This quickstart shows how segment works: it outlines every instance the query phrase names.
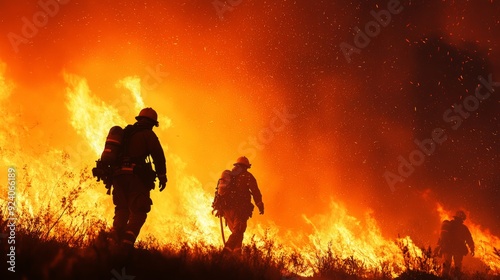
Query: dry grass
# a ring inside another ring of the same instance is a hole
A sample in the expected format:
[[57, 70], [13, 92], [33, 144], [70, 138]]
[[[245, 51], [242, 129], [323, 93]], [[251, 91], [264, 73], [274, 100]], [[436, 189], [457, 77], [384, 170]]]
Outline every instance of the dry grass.
[[[73, 205], [83, 191], [80, 187], [64, 186], [71, 190], [55, 204], [49, 204], [36, 215], [25, 214], [17, 218], [23, 222], [16, 227], [16, 271], [14, 279], [119, 279], [118, 275], [131, 275], [138, 279], [335, 279], [370, 279], [379, 280], [392, 279], [395, 265], [390, 263], [381, 263], [377, 269], [368, 268], [361, 260], [352, 257], [341, 257], [335, 254], [330, 242], [325, 249], [317, 252], [314, 261], [306, 260], [299, 251], [284, 253], [280, 244], [267, 234], [258, 240], [254, 235], [244, 247], [240, 256], [231, 256], [223, 255], [220, 248], [200, 242], [192, 246], [187, 243], [175, 244], [160, 244], [154, 237], [149, 236], [136, 244], [136, 249], [132, 255], [125, 257], [119, 254], [119, 250], [110, 243], [106, 237], [106, 223], [87, 212], [78, 211]], [[420, 257], [415, 257], [415, 252], [410, 252], [410, 246], [403, 241], [397, 243], [403, 256], [405, 270], [398, 272], [398, 279], [439, 279], [440, 266], [430, 247], [421, 249], [423, 253]], [[0, 205], [0, 232], [8, 232], [6, 217], [6, 205]], [[461, 279], [499, 279], [482, 273], [466, 275]], [[5, 264], [8, 247], [7, 242], [0, 242], [1, 261]], [[77, 179], [81, 182], [91, 179], [88, 170], [82, 170]], [[0, 272], [0, 279], [11, 279], [13, 274], [5, 269]], [[314, 274], [310, 277], [299, 277], [308, 271]], [[68, 173], [63, 176], [75, 178], [76, 174]], [[500, 251], [496, 248], [494, 252], [500, 259]]]

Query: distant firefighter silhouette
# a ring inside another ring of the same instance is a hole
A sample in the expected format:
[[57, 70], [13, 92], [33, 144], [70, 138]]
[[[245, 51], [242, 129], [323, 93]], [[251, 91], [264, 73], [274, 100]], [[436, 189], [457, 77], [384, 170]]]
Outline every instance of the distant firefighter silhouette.
[[241, 253], [242, 242], [247, 226], [247, 221], [252, 215], [254, 207], [251, 201], [252, 196], [261, 216], [264, 212], [264, 206], [261, 193], [257, 185], [257, 181], [254, 177], [248, 170], [251, 166], [249, 160], [244, 156], [238, 158], [231, 171], [225, 170], [219, 180], [214, 201], [212, 206], [217, 217], [224, 217], [231, 233], [224, 247], [224, 252], [237, 254]]
[[463, 257], [469, 253], [468, 246], [473, 257], [474, 255], [475, 246], [469, 229], [463, 223], [466, 218], [466, 214], [462, 211], [457, 211], [453, 220], [446, 220], [442, 222], [441, 229], [440, 238], [438, 242], [438, 246], [444, 259], [442, 274], [444, 276], [452, 276], [451, 271], [452, 273], [451, 266], [453, 260], [455, 269], [453, 275], [458, 276], [461, 274], [461, 269]]
[[[164, 152], [157, 136], [153, 131], [153, 126], [158, 126], [157, 115], [156, 111], [151, 108], [144, 108], [136, 118], [137, 122], [133, 125], [129, 125], [123, 129], [123, 136], [120, 141], [114, 141], [119, 143], [121, 147], [117, 156], [117, 161], [116, 166], [113, 170], [112, 183], [114, 187], [112, 193], [115, 210], [112, 233], [112, 237], [125, 252], [130, 252], [133, 248], [136, 239], [147, 217], [147, 213], [151, 210], [152, 201], [150, 197], [150, 190], [154, 189], [156, 177], [158, 177], [160, 186], [159, 190], [163, 191], [166, 186], [167, 181], [166, 170], [166, 162]], [[156, 170], [155, 172], [152, 167], [151, 156]], [[105, 149], [101, 158], [104, 158]]]

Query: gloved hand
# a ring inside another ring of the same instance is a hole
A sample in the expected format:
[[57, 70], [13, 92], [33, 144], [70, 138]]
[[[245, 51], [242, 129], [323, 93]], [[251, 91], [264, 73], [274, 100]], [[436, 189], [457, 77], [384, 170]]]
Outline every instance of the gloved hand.
[[264, 213], [264, 206], [263, 202], [261, 202], [257, 204], [257, 206], [259, 210], [259, 214], [263, 215]]
[[166, 186], [166, 184], [168, 181], [167, 176], [165, 175], [160, 175], [162, 176], [158, 176], [159, 182], [159, 189], [161, 193], [165, 188]]
[[[213, 214], [218, 218], [221, 217], [223, 217], [223, 212], [219, 210], [213, 210], [212, 213]], [[214, 213], [215, 211], [215, 215]]]
[[471, 256], [474, 256], [475, 254], [474, 250], [471, 250]]

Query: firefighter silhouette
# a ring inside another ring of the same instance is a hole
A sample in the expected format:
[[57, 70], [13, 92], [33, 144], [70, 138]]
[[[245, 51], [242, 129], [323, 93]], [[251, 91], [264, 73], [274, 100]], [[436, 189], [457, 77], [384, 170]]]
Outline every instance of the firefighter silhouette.
[[219, 200], [220, 205], [215, 207], [218, 212], [218, 215], [222, 215], [226, 221], [231, 233], [224, 247], [224, 252], [238, 254], [241, 252], [242, 243], [248, 220], [252, 215], [254, 206], [251, 201], [252, 197], [261, 215], [264, 214], [264, 206], [261, 193], [257, 185], [257, 181], [254, 177], [248, 170], [251, 166], [249, 159], [243, 156], [238, 158], [231, 171], [224, 171], [221, 179], [219, 183], [218, 195], [221, 200]]
[[[123, 153], [118, 170], [115, 171], [113, 178], [113, 184], [114, 188], [112, 193], [115, 210], [112, 233], [114, 238], [120, 246], [128, 251], [132, 250], [136, 239], [147, 217], [147, 213], [151, 210], [152, 201], [150, 197], [150, 190], [154, 188], [155, 177], [158, 177], [160, 184], [160, 191], [163, 191], [167, 182], [165, 156], [161, 145], [156, 135], [153, 131], [153, 126], [158, 126], [157, 113], [151, 108], [143, 108], [136, 118], [137, 122], [133, 126], [129, 125], [125, 129]], [[155, 165], [156, 173], [152, 170], [151, 164], [146, 161], [148, 156], [151, 156]]]
[[[469, 230], [463, 223], [466, 218], [466, 214], [462, 211], [457, 211], [453, 220], [446, 220], [442, 222], [441, 229], [440, 238], [438, 242], [438, 246], [444, 259], [442, 274], [444, 276], [460, 275], [463, 257], [469, 253], [469, 248], [472, 256], [476, 253], [474, 252], [475, 248], [473, 239]], [[454, 273], [450, 274], [452, 272], [451, 267], [454, 262]]]

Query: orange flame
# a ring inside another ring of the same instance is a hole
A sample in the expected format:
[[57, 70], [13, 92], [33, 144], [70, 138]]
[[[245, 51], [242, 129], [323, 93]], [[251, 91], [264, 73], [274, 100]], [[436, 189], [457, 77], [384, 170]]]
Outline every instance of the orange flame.
[[[478, 258], [488, 266], [492, 273], [496, 274], [500, 273], [500, 260], [498, 256], [495, 256], [494, 251], [495, 248], [500, 248], [500, 238], [491, 234], [488, 229], [483, 229], [480, 225], [473, 223], [469, 218], [463, 223], [468, 227], [470, 231], [475, 244], [475, 258]], [[437, 210], [442, 220], [450, 220], [452, 216], [451, 212], [444, 209], [442, 205], [438, 204]]]
[[[116, 84], [130, 91], [133, 104], [126, 104], [134, 109], [123, 115], [112, 105], [107, 104], [91, 91], [85, 79], [71, 74], [64, 74], [66, 89], [66, 106], [70, 114], [70, 124], [77, 136], [76, 142], [80, 143], [79, 149], [69, 151], [44, 145], [44, 153], [37, 152], [41, 146], [26, 149], [21, 139], [30, 134], [29, 128], [9, 129], [5, 127], [14, 127], [16, 117], [6, 117], [6, 125], [0, 129], [0, 140], [3, 165], [17, 167], [22, 175], [18, 179], [17, 199], [19, 206], [19, 213], [34, 217], [46, 212], [48, 205], [53, 205], [52, 213], [56, 216], [63, 211], [55, 206], [74, 188], [81, 187], [81, 194], [74, 202], [74, 208], [83, 212], [91, 210], [91, 217], [105, 219], [109, 226], [113, 215], [113, 207], [110, 196], [106, 196], [102, 186], [91, 178], [81, 178], [78, 174], [91, 166], [102, 150], [107, 131], [114, 125], [125, 125], [127, 120], [132, 120], [136, 111], [147, 105], [142, 96], [139, 77], [126, 77]], [[318, 254], [325, 254], [329, 248], [339, 259], [353, 257], [363, 262], [367, 268], [375, 269], [386, 263], [392, 264], [391, 270], [393, 277], [405, 269], [405, 265], [401, 251], [395, 241], [403, 241], [413, 256], [421, 257], [423, 252], [408, 236], [403, 238], [386, 237], [369, 210], [362, 220], [350, 215], [342, 204], [332, 202], [328, 212], [321, 215], [309, 216], [303, 215], [304, 227], [297, 232], [291, 232], [278, 227], [271, 221], [254, 224], [251, 219], [244, 242], [249, 242], [254, 233], [258, 244], [262, 244], [267, 237], [279, 244], [272, 253], [276, 256], [298, 252], [309, 265], [301, 274], [308, 277], [314, 274], [313, 265], [317, 262]], [[219, 222], [210, 214], [213, 191], [204, 189], [199, 179], [190, 173], [182, 157], [171, 152], [166, 152], [169, 178], [166, 193], [152, 192], [154, 205], [138, 239], [143, 241], [150, 235], [155, 236], [161, 244], [170, 244], [182, 241], [191, 245], [199, 243], [221, 245]], [[500, 240], [471, 222], [467, 221], [477, 245], [476, 255], [498, 274], [500, 263], [492, 254], [492, 247], [500, 248]], [[13, 88], [4, 78], [5, 65], [0, 64], [0, 108], [7, 110], [4, 102], [9, 99]], [[72, 215], [62, 215], [59, 225], [46, 235], [58, 237], [76, 226]], [[442, 219], [449, 217], [440, 205], [438, 211]], [[165, 115], [166, 129], [171, 126], [172, 120]], [[4, 194], [6, 180], [2, 180], [1, 190]]]

